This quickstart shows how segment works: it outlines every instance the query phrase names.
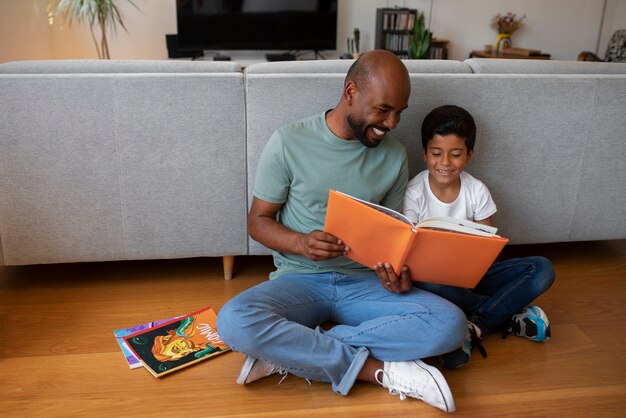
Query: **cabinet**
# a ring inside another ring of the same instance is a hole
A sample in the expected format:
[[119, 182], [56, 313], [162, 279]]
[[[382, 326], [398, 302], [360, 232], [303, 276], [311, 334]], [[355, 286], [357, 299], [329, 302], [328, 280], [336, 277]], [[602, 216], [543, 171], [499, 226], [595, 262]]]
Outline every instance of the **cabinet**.
[[417, 15], [417, 10], [405, 8], [379, 8], [376, 12], [376, 21], [375, 44], [375, 49], [385, 49], [390, 51], [402, 58], [408, 58], [408, 41], [407, 30], [412, 29]]
[[428, 56], [429, 59], [448, 59], [448, 40], [440, 39], [436, 39], [432, 38], [430, 46]]
[[[375, 48], [388, 50], [396, 54], [401, 58], [408, 58], [408, 38], [407, 31], [412, 31], [417, 15], [417, 9], [401, 8], [378, 8], [376, 14]], [[430, 59], [447, 59], [448, 55], [448, 40], [432, 39], [430, 47], [426, 57]]]

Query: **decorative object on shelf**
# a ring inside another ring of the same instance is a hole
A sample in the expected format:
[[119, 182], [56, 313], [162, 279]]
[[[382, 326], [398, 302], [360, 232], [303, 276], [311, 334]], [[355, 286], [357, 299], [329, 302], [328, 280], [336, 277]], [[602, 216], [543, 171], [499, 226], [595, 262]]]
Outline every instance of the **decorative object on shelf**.
[[511, 35], [507, 33], [500, 33], [498, 35], [496, 43], [495, 48], [497, 54], [501, 54], [506, 53], [507, 49], [511, 48]]
[[508, 12], [504, 15], [498, 14], [493, 17], [491, 21], [491, 27], [495, 29], [498, 33], [498, 37], [495, 46], [496, 53], [501, 54], [513, 45], [511, 39], [513, 33], [523, 25], [523, 21], [527, 15], [524, 15], [519, 19], [515, 13]]
[[342, 59], [358, 59], [360, 55], [360, 31], [358, 28], [354, 28], [354, 38], [347, 38], [347, 53], [343, 53], [341, 56]]
[[577, 56], [577, 61], [595, 61], [618, 62], [626, 62], [626, 29], [622, 29], [614, 32], [608, 43], [604, 60], [593, 52], [587, 51], [583, 51]]
[[[51, 26], [54, 22], [54, 17], [62, 14], [70, 26], [74, 18], [79, 24], [84, 21], [88, 21], [92, 39], [96, 47], [98, 58], [103, 59], [110, 59], [106, 30], [108, 26], [113, 34], [118, 24], [126, 31], [122, 15], [114, 0], [50, 0], [47, 7], [48, 22]], [[99, 43], [94, 33], [94, 26], [99, 25], [101, 34]], [[139, 10], [139, 9], [132, 0], [126, 0], [132, 5]]]
[[358, 28], [355, 28], [354, 31], [354, 36], [355, 52], [357, 56], [354, 58], [358, 58], [358, 56], [360, 53], [360, 32]]
[[426, 28], [423, 13], [419, 13], [418, 17], [415, 21], [411, 31], [407, 31], [408, 43], [408, 56], [412, 59], [420, 59], [427, 58], [427, 56], [432, 38], [432, 32]]

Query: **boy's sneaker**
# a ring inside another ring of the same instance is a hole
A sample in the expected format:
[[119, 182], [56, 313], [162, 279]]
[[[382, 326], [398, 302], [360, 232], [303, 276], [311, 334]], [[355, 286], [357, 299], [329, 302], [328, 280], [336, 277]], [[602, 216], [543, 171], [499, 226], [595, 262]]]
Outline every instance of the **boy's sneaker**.
[[481, 345], [482, 341], [481, 335], [482, 333], [479, 327], [468, 320], [468, 331], [462, 346], [454, 351], [445, 354], [439, 357], [443, 367], [447, 369], [455, 369], [463, 366], [470, 360], [473, 349], [476, 348], [481, 353], [483, 357], [487, 358], [487, 353], [484, 347]]
[[[446, 412], [455, 412], [455, 405], [451, 391], [445, 379], [441, 373], [437, 368], [430, 366], [420, 360], [415, 361], [397, 362], [384, 362], [384, 369], [378, 369], [375, 374], [375, 378], [379, 384], [388, 389], [390, 394], [398, 395], [402, 401], [408, 396], [421, 400]], [[378, 377], [382, 374], [382, 378]]]
[[247, 356], [243, 366], [236, 381], [237, 384], [247, 384], [273, 374], [278, 373], [286, 377], [288, 371], [270, 362], [253, 358], [254, 357]]
[[522, 336], [534, 341], [547, 341], [551, 336], [551, 331], [549, 321], [544, 311], [539, 306], [528, 306], [521, 312], [512, 316], [505, 330], [504, 338], [508, 334]]

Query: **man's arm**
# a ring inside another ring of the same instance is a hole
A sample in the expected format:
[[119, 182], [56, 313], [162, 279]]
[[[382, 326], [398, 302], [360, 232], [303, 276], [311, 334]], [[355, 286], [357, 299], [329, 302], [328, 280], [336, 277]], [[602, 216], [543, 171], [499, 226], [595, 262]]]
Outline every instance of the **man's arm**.
[[253, 239], [271, 249], [284, 253], [301, 255], [315, 261], [334, 258], [346, 254], [349, 249], [338, 238], [331, 234], [316, 230], [306, 234], [295, 232], [276, 221], [276, 216], [283, 204], [276, 204], [254, 197], [248, 217], [248, 227], [250, 235]]

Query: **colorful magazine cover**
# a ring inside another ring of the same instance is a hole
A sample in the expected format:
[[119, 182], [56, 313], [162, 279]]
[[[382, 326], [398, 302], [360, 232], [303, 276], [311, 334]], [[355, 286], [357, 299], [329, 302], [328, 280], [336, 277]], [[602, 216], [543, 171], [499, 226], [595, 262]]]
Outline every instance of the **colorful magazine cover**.
[[154, 327], [171, 321], [179, 318], [182, 316], [175, 316], [177, 317], [168, 318], [163, 320], [150, 322], [143, 324], [121, 329], [114, 331], [115, 337], [130, 368], [134, 369], [142, 367], [142, 363], [137, 358], [130, 349], [128, 345], [124, 340], [124, 337], [138, 332], [144, 330], [149, 329]]
[[123, 337], [134, 356], [142, 363], [147, 370], [157, 378], [180, 369], [223, 353], [231, 349], [221, 341], [216, 328], [216, 314], [209, 306], [196, 312], [132, 334], [127, 336]]

